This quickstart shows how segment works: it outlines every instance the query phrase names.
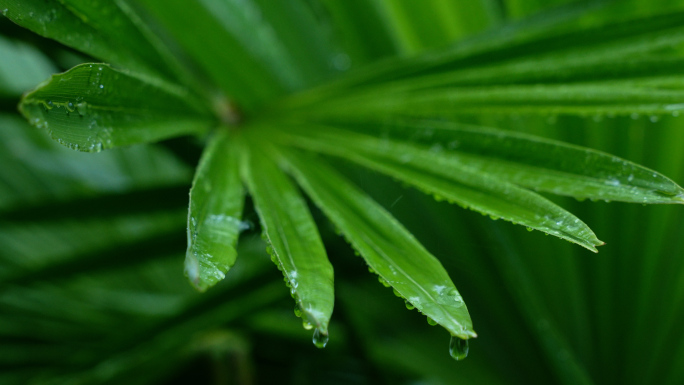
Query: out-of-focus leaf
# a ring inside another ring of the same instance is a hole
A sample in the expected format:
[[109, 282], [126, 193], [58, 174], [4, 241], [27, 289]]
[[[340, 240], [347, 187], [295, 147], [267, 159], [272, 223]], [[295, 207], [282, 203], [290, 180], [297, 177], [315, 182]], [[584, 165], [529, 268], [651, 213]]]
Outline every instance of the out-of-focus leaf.
[[379, 139], [330, 128], [312, 126], [293, 135], [290, 140], [291, 144], [349, 159], [367, 167], [377, 170], [434, 195], [439, 199], [445, 199], [496, 218], [500, 218], [554, 235], [580, 245], [596, 253], [596, 246], [602, 245], [590, 228], [573, 215], [560, 207], [539, 195], [507, 182], [503, 182], [470, 167], [467, 163], [409, 144], [383, 139]]
[[454, 336], [464, 339], [476, 337], [471, 320], [463, 300], [446, 272], [438, 260], [425, 249], [409, 232], [386, 211], [373, 200], [343, 178], [333, 169], [325, 165], [322, 160], [308, 157], [298, 153], [287, 151], [281, 159], [289, 165], [288, 169], [307, 193], [361, 255], [382, 280], [392, 287], [413, 306], [445, 328]]
[[[506, 106], [501, 103], [517, 104], [515, 108], [525, 107], [535, 111], [559, 111], [597, 113], [624, 112], [628, 109], [627, 94], [657, 86], [626, 81], [615, 84], [598, 82], [604, 79], [637, 79], [646, 76], [671, 75], [678, 79], [681, 74], [680, 67], [673, 62], [681, 61], [681, 52], [677, 49], [684, 41], [684, 31], [681, 26], [684, 12], [679, 11], [604, 24], [588, 28], [575, 25], [573, 29], [556, 31], [547, 28], [515, 29], [505, 28], [480, 38], [462, 41], [448, 49], [435, 50], [408, 59], [384, 61], [340, 80], [297, 95], [284, 104], [290, 106], [304, 106], [333, 97], [340, 98], [365, 95], [370, 99], [382, 93], [381, 101], [390, 96], [394, 103], [415, 93], [414, 103], [428, 102], [424, 98], [442, 101], [441, 109], [448, 100], [471, 104], [453, 106], [453, 112], [486, 112], [490, 110], [513, 112], [513, 105]], [[543, 105], [527, 104], [515, 97], [535, 99]], [[516, 88], [502, 87], [482, 89], [478, 87], [518, 84]], [[653, 98], [666, 98], [668, 93], [662, 91]], [[610, 106], [609, 102], [620, 102], [625, 107]], [[590, 103], [603, 103], [602, 109], [595, 105], [592, 111]], [[583, 84], [555, 85], [563, 81]], [[525, 84], [539, 84], [541, 87], [524, 87]], [[583, 102], [584, 106], [562, 105]], [[654, 108], [645, 110], [657, 112]]]
[[482, 114], [510, 114], [514, 113], [599, 115], [668, 114], [678, 115], [684, 113], [684, 76], [667, 76], [654, 78], [602, 81], [586, 83], [548, 84], [529, 85], [525, 84], [494, 86], [482, 86], [454, 87], [444, 86], [399, 92], [381, 87], [355, 95], [345, 96], [314, 107], [312, 115], [329, 118], [410, 116], [415, 117], [434, 117], [451, 118], [463, 115]]
[[177, 210], [168, 212], [115, 216], [82, 220], [66, 219], [47, 222], [20, 223], [0, 221], [0, 244], [4, 245], [0, 253], [0, 280], [15, 280], [19, 277], [36, 274], [41, 270], [57, 266], [72, 265], [92, 265], [97, 263], [105, 263], [111, 256], [106, 250], [111, 248], [129, 246], [134, 243], [150, 238], [158, 237], [172, 233], [179, 234], [183, 224], [183, 212]]
[[492, 6], [488, 0], [480, 1], [472, 1], [465, 3], [441, 0], [426, 0], [419, 3], [412, 1], [381, 0], [376, 2], [381, 9], [385, 20], [392, 24], [390, 30], [396, 35], [395, 40], [402, 43], [404, 50], [409, 53], [416, 53], [428, 48], [440, 47], [447, 44], [464, 35], [480, 31], [489, 25], [492, 16], [487, 8]]
[[0, 57], [2, 57], [2, 64], [0, 67], [0, 98], [9, 97], [15, 97], [20, 95], [28, 89], [34, 87], [50, 75], [56, 71], [54, 67], [46, 57], [39, 51], [33, 47], [27, 44], [10, 40], [5, 37], [0, 35]]
[[153, 78], [135, 76], [112, 68], [107, 64], [81, 64], [62, 74], [55, 75], [23, 98], [20, 107], [21, 112], [32, 124], [45, 129], [59, 142], [71, 148], [83, 151], [98, 151], [108, 148], [155, 141], [180, 135], [202, 133], [212, 126], [213, 118], [203, 105], [183, 89]]
[[[88, 216], [79, 209], [78, 200], [82, 203], [81, 209], [88, 210], [88, 201], [81, 198], [99, 193], [106, 194], [115, 201], [123, 193], [138, 189], [148, 191], [164, 186], [176, 186], [187, 184], [191, 179], [191, 171], [163, 149], [156, 146], [137, 146], [112, 150], [96, 154], [85, 154], [69, 150], [51, 140], [43, 133], [31, 127], [19, 116], [0, 114], [0, 199], [0, 211], [24, 212], [24, 220], [37, 220], [28, 210], [38, 207], [47, 210], [46, 204], [59, 202], [58, 206], [50, 208], [45, 218], [60, 214], [61, 209], [74, 209], [68, 217]], [[132, 208], [142, 201], [116, 203]], [[98, 209], [107, 209], [107, 203], [102, 206]], [[136, 199], [144, 198], [139, 194]]]
[[340, 37], [341, 43], [346, 49], [350, 59], [352, 68], [356, 68], [378, 59], [397, 55], [400, 51], [398, 43], [391, 35], [391, 30], [388, 24], [388, 20], [383, 16], [377, 2], [369, 2], [365, 0], [349, 0], [342, 2], [334, 0], [321, 0], [322, 4], [328, 12], [332, 21], [334, 32]]
[[262, 44], [268, 40], [259, 33], [247, 35], [241, 30], [239, 35], [233, 35], [231, 29], [225, 26], [225, 15], [230, 14], [236, 18], [249, 17], [248, 8], [242, 8], [243, 14], [235, 13], [226, 5], [211, 4], [211, 8], [200, 2], [189, 3], [182, 1], [141, 0], [131, 3], [152, 24], [163, 28], [163, 34], [171, 36], [184, 50], [187, 54], [204, 72], [204, 76], [227, 97], [237, 103], [242, 111], [252, 111], [260, 103], [281, 94], [284, 90], [283, 85], [276, 76], [267, 70], [266, 64], [253, 55], [254, 50], [260, 53], [258, 48], [249, 48], [241, 45], [240, 37], [250, 38], [250, 44]]
[[66, 0], [62, 1], [44, 0], [0, 0], [0, 8], [5, 16], [19, 25], [45, 37], [53, 39], [94, 57], [134, 71], [152, 74], [162, 74], [168, 79], [178, 78], [177, 63], [160, 42], [148, 29], [146, 25], [134, 14], [125, 0], [113, 0], [102, 3], [83, 0]]
[[[284, 3], [267, 0], [252, 0], [258, 5], [263, 18], [282, 43], [286, 53], [291, 56], [295, 65], [294, 70], [298, 71], [301, 80], [298, 88], [309, 87], [329, 78], [347, 69], [350, 65], [347, 53], [343, 52], [332, 31], [334, 27], [320, 5], [318, 0], [314, 1], [293, 1]], [[269, 63], [271, 67], [280, 67], [284, 61], [279, 59], [274, 63]]]
[[185, 263], [185, 273], [196, 288], [203, 291], [220, 281], [235, 262], [237, 256], [235, 248], [239, 234], [244, 227], [241, 218], [244, 201], [244, 195], [239, 173], [238, 155], [231, 145], [227, 132], [221, 131], [214, 136], [205, 150], [197, 170], [190, 194], [190, 205], [188, 215], [188, 246]]
[[316, 332], [327, 336], [329, 319], [332, 313], [334, 300], [333, 271], [317, 229], [306, 204], [296, 187], [268, 156], [265, 151], [253, 149], [253, 153], [245, 149], [242, 155], [242, 176], [255, 203], [255, 207], [260, 217], [265, 238], [267, 240], [272, 258], [282, 272], [300, 309], [305, 322], [316, 328]]

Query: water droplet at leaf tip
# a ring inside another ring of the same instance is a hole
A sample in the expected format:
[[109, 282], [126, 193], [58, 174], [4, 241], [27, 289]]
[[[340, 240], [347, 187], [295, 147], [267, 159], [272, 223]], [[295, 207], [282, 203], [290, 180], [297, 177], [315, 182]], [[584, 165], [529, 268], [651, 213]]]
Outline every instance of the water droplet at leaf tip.
[[316, 328], [314, 331], [312, 341], [315, 346], [320, 349], [324, 348], [327, 345], [329, 338], [328, 334], [326, 332], [322, 332], [320, 329]]
[[469, 343], [467, 339], [462, 339], [456, 336], [452, 336], [450, 341], [449, 348], [449, 352], [451, 357], [457, 361], [465, 359], [468, 355], [469, 349]]

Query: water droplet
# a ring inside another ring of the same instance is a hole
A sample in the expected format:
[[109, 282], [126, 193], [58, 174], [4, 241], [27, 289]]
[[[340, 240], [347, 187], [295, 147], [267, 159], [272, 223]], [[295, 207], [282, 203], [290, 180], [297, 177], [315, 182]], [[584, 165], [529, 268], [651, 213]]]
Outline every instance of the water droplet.
[[50, 110], [54, 108], [54, 103], [50, 100], [49, 100], [45, 103], [44, 104], [48, 110]]
[[526, 227], [527, 231], [532, 232], [534, 229], [530, 227]]
[[436, 321], [430, 317], [427, 317], [427, 321], [429, 325], [434, 326], [436, 326], [438, 324], [437, 321]]
[[73, 112], [75, 111], [75, 107], [73, 103], [72, 102], [68, 102], [66, 106], [67, 111], [69, 112]]
[[468, 354], [469, 350], [469, 341], [455, 336], [452, 336], [450, 341], [449, 348], [449, 352], [451, 357], [456, 360], [462, 360], [466, 358]]
[[379, 275], [378, 280], [382, 285], [386, 287], [390, 287], [391, 286], [389, 282], [380, 276]]
[[405, 301], [406, 308], [409, 310], [411, 310], [415, 309], [415, 306], [409, 302], [407, 301]]
[[394, 288], [393, 287], [393, 292], [395, 296], [402, 298], [404, 297]]
[[320, 349], [324, 348], [327, 344], [329, 339], [329, 337], [327, 333], [325, 334], [320, 331], [320, 329], [316, 328], [313, 334], [313, 338], [312, 339], [313, 343], [316, 347]]
[[400, 157], [400, 162], [402, 163], [406, 163], [410, 162], [413, 158], [413, 155], [406, 153], [408, 154], [402, 154]]
[[654, 115], [649, 118], [649, 120], [653, 123], [655, 123], [659, 121], [659, 117], [656, 115]]
[[303, 322], [303, 327], [305, 330], [309, 330], [313, 329], [313, 325], [307, 321], [305, 319]]
[[349, 69], [350, 65], [351, 65], [351, 61], [348, 55], [344, 53], [339, 53], [332, 58], [332, 64], [335, 69], [339, 71], [344, 71], [348, 69]]
[[294, 309], [294, 314], [297, 316], [295, 317], [301, 318], [302, 314], [302, 312], [300, 308], [296, 305]]

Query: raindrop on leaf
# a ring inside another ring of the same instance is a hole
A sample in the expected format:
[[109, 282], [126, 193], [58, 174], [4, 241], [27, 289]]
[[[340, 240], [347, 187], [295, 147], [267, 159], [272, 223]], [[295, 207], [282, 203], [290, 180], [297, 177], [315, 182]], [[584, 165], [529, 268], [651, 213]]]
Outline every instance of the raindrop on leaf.
[[327, 345], [329, 338], [328, 334], [325, 334], [320, 331], [320, 329], [316, 328], [313, 334], [313, 340], [312, 338], [313, 343], [317, 348], [321, 349], [325, 347]]
[[469, 344], [468, 340], [464, 339], [454, 336], [452, 336], [450, 341], [449, 350], [450, 355], [453, 359], [458, 360], [462, 360], [466, 358], [468, 354], [469, 350]]

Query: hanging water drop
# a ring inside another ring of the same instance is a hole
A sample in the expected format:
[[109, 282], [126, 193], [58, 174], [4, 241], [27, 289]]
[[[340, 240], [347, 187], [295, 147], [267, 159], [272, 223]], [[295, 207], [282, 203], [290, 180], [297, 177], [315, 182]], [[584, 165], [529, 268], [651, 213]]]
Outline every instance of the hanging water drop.
[[305, 330], [309, 330], [313, 329], [313, 325], [307, 321], [305, 320], [304, 320], [302, 325]]
[[295, 305], [294, 312], [294, 313], [296, 317], [301, 318], [302, 314], [302, 312], [298, 305]]
[[532, 232], [534, 229], [530, 227], [526, 227], [527, 231]]
[[326, 333], [321, 332], [320, 329], [316, 328], [313, 334], [313, 338], [312, 339], [313, 343], [317, 348], [321, 349], [325, 347], [327, 345], [329, 338], [328, 334]]
[[406, 308], [409, 310], [411, 310], [415, 309], [415, 306], [408, 301], [405, 301]]
[[466, 358], [468, 354], [469, 350], [469, 341], [455, 336], [452, 336], [450, 341], [449, 350], [450, 355], [453, 359], [458, 360], [462, 360]]

